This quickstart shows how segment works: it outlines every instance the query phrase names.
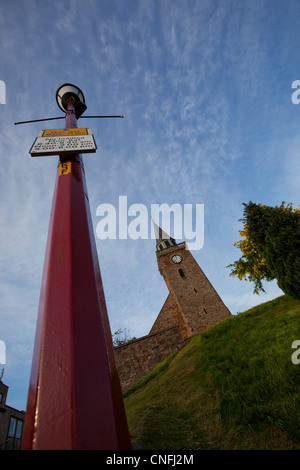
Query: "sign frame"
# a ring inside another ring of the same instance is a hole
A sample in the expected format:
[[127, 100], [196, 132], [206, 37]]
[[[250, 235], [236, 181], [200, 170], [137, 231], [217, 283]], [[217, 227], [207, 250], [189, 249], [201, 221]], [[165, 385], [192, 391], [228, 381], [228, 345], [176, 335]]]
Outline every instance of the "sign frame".
[[97, 146], [92, 132], [90, 128], [74, 128], [72, 129], [49, 129], [40, 131], [29, 151], [32, 157], [45, 156], [64, 155], [88, 153], [96, 153]]

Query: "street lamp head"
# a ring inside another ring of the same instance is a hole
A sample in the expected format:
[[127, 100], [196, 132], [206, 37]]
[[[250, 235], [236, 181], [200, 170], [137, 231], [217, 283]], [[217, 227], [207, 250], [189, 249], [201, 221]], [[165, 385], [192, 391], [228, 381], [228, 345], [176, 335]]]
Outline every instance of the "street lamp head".
[[74, 98], [74, 107], [77, 120], [83, 114], [87, 107], [85, 103], [85, 99], [83, 93], [77, 86], [67, 83], [59, 87], [56, 93], [56, 100], [59, 107], [63, 112], [67, 113], [68, 106], [68, 102], [70, 98]]

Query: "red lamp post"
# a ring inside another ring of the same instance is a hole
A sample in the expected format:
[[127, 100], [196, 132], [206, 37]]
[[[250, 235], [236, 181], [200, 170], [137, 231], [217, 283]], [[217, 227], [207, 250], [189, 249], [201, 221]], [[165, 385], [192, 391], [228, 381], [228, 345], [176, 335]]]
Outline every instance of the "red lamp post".
[[[23, 450], [56, 450], [99, 449], [112, 450], [131, 449], [130, 441], [120, 384], [115, 361], [112, 341], [92, 224], [82, 159], [80, 155], [60, 155], [53, 198], [42, 282], [27, 406], [22, 445]], [[76, 128], [78, 113], [82, 113], [85, 108], [83, 95], [77, 87], [69, 84], [64, 95], [66, 111], [65, 124], [66, 129]]]

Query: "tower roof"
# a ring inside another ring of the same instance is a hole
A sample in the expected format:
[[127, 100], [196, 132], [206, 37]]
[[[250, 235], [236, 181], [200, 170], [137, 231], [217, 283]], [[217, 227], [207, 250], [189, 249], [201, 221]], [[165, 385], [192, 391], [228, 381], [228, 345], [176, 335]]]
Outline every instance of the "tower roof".
[[[167, 241], [170, 243], [168, 244], [176, 245], [176, 242], [174, 238], [170, 237], [170, 235], [169, 235], [157, 225], [151, 217], [152, 223], [153, 223], [156, 241], [156, 245], [157, 249], [162, 242]], [[162, 246], [165, 248], [166, 246], [161, 245], [160, 249], [162, 249]]]

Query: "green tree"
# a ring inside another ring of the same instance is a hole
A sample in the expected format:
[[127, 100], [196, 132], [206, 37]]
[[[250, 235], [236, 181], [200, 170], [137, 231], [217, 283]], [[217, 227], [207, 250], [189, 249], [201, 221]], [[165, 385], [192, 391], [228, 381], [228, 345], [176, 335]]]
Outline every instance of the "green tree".
[[130, 334], [129, 330], [126, 328], [122, 329], [120, 328], [112, 335], [113, 343], [114, 346], [118, 346], [122, 344], [126, 343], [137, 338], [134, 337], [131, 337]]
[[243, 256], [228, 267], [232, 268], [231, 275], [236, 275], [241, 279], [249, 280], [254, 282], [254, 292], [264, 291], [262, 284], [263, 280], [269, 281], [276, 278], [279, 287], [286, 293], [296, 298], [300, 298], [300, 209], [294, 209], [292, 204], [288, 204], [282, 203], [281, 206], [271, 207], [250, 202], [244, 205], [244, 216], [242, 220], [244, 224], [244, 229], [240, 233], [245, 239], [238, 242], [234, 245], [241, 249]]

